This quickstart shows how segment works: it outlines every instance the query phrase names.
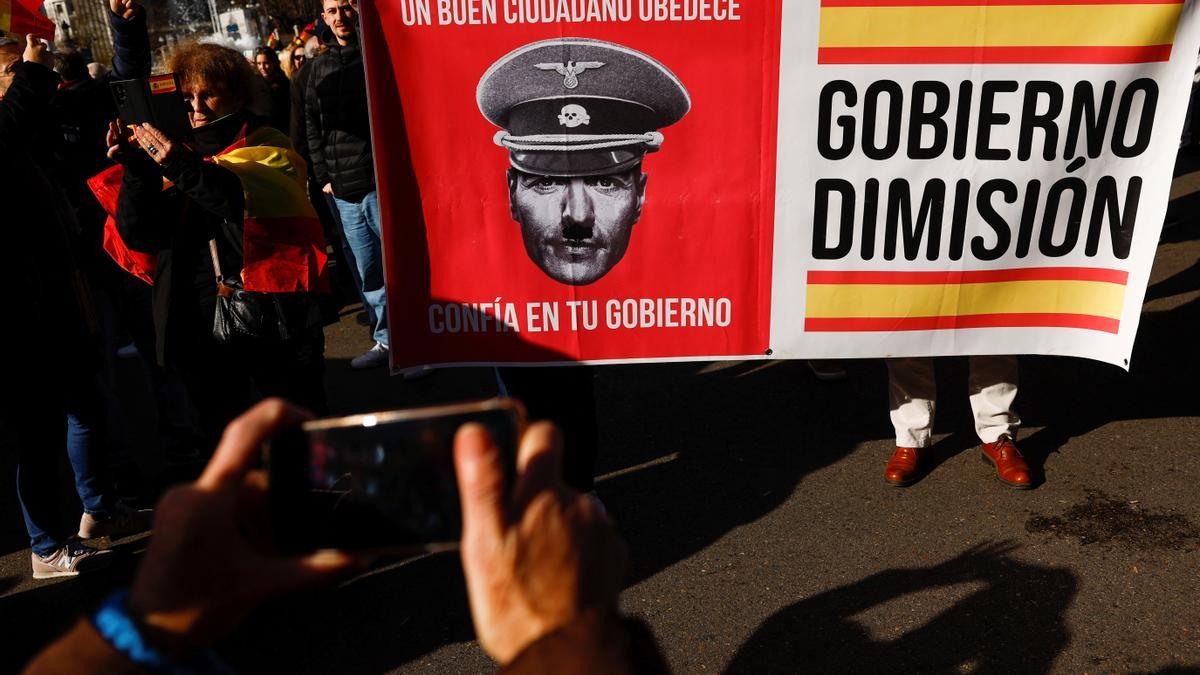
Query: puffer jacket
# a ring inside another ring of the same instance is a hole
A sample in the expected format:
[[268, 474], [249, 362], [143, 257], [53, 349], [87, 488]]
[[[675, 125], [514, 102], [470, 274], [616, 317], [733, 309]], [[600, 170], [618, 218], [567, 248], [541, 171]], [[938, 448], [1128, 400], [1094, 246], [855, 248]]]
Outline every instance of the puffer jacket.
[[317, 185], [332, 183], [334, 195], [341, 200], [359, 201], [367, 194], [375, 190], [375, 176], [371, 146], [364, 65], [358, 43], [352, 42], [344, 47], [336, 44], [312, 63], [305, 96], [307, 142]]

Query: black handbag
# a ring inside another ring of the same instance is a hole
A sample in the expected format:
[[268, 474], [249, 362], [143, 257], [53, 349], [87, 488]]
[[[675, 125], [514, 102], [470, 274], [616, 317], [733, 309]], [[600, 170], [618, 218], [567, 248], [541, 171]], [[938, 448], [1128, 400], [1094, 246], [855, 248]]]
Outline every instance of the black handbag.
[[213, 326], [213, 337], [221, 344], [244, 344], [248, 343], [277, 344], [291, 339], [292, 333], [288, 327], [281, 301], [277, 294], [245, 291], [239, 278], [225, 279], [222, 273], [215, 238], [209, 244], [217, 286], [216, 303]]

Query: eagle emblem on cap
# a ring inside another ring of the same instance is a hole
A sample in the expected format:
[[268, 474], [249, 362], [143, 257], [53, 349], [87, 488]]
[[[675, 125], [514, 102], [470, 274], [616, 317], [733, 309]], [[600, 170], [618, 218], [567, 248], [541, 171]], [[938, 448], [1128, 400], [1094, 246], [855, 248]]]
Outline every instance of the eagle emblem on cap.
[[540, 70], [549, 71], [554, 71], [564, 76], [564, 80], [563, 84], [566, 89], [574, 89], [578, 87], [579, 83], [578, 76], [588, 70], [601, 68], [606, 65], [604, 62], [592, 61], [569, 61], [565, 64], [561, 63], [543, 63], [535, 64], [534, 67]]

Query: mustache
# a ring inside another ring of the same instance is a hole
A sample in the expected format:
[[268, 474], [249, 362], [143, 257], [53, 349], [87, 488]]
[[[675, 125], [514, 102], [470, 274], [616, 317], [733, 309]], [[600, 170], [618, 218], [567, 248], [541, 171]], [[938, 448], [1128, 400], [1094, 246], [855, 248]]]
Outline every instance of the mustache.
[[569, 241], [576, 241], [585, 240], [591, 238], [593, 233], [593, 226], [589, 223], [571, 223], [564, 226], [562, 232], [563, 238]]

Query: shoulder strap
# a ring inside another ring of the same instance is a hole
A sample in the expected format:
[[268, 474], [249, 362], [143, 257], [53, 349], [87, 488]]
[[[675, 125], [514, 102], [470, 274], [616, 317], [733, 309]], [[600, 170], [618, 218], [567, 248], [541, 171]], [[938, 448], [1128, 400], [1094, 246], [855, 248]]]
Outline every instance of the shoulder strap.
[[221, 269], [217, 247], [216, 239], [214, 238], [209, 240], [209, 248], [216, 280], [219, 286], [223, 280], [223, 275]]

